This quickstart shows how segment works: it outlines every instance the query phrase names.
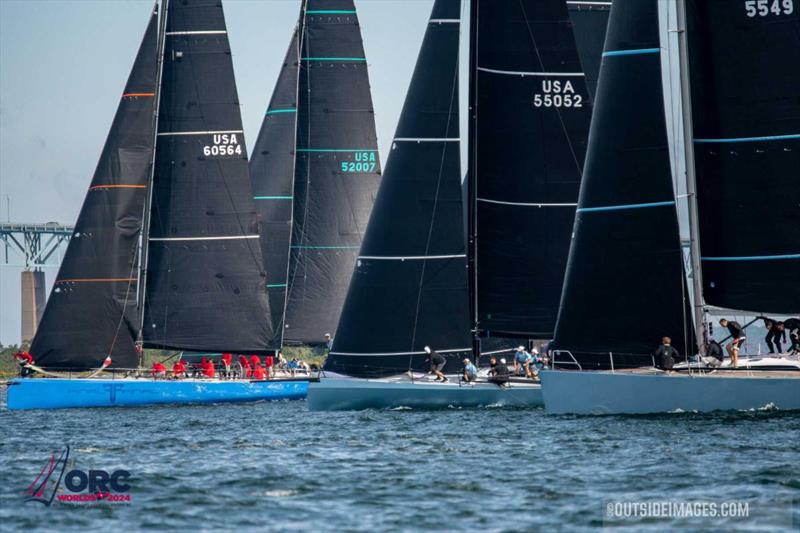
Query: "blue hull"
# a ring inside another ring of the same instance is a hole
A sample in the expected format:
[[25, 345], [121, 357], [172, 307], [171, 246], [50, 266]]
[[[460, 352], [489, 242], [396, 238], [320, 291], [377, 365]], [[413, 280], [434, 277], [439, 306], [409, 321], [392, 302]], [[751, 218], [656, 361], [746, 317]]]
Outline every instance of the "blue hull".
[[236, 402], [248, 402], [264, 400], [298, 400], [307, 397], [308, 380], [242, 381], [194, 380], [196, 379], [161, 381], [142, 379], [52, 379], [28, 378], [11, 380], [8, 385], [8, 409], [45, 409], [136, 406], [162, 404], [190, 404]]

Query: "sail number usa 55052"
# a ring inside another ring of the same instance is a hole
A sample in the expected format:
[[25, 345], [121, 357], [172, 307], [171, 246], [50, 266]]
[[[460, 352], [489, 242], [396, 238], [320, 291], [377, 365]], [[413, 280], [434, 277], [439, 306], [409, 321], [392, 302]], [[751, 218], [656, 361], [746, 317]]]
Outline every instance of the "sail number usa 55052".
[[579, 108], [583, 107], [583, 96], [577, 93], [571, 81], [553, 80], [544, 79], [541, 83], [541, 92], [534, 93], [533, 104], [535, 108], [543, 107], [547, 108], [554, 107]]
[[243, 152], [241, 144], [239, 142], [237, 133], [229, 133], [227, 134], [213, 134], [212, 139], [213, 144], [203, 146], [203, 156], [228, 156], [241, 155]]

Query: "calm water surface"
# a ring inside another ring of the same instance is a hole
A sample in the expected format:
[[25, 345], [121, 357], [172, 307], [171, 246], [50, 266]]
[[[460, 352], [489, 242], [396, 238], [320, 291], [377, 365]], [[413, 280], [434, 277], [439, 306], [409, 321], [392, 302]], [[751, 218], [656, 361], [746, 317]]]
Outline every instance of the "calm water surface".
[[[682, 527], [706, 529], [797, 530], [800, 525], [800, 414], [765, 412], [707, 415], [687, 414], [641, 417], [546, 417], [542, 410], [371, 411], [309, 414], [304, 401], [239, 405], [7, 412], [4, 389], [0, 395], [0, 529], [106, 530], [111, 528], [205, 530], [257, 529], [330, 531], [419, 530], [575, 530], [612, 525], [638, 530]], [[53, 452], [69, 444], [76, 467], [131, 471], [131, 504], [89, 508], [23, 502], [23, 493]], [[733, 499], [749, 502], [750, 519], [651, 520], [611, 519], [605, 515], [606, 504], [615, 501], [697, 500], [721, 502]]]

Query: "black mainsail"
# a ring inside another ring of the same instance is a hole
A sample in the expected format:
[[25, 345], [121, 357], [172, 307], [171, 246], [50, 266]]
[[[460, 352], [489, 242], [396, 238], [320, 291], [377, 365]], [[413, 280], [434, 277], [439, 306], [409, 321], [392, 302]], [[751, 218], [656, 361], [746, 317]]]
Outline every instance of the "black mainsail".
[[591, 103], [565, 1], [526, 0], [507, 2], [474, 0], [471, 13], [470, 125], [469, 144], [470, 213], [470, 276], [473, 319], [478, 335], [550, 339], [554, 330], [569, 247], [591, 115]]
[[39, 366], [50, 368], [86, 369], [98, 367], [109, 354], [114, 367], [134, 368], [138, 363], [134, 345], [139, 327], [136, 299], [138, 278], [137, 259], [142, 217], [153, 154], [154, 128], [154, 98], [156, 90], [158, 15], [153, 11], [75, 227], [75, 231], [63, 260], [40, 325], [30, 350]]
[[800, 2], [731, 2], [723, 0], [689, 1], [689, 46], [700, 244], [702, 252], [703, 292], [706, 303], [716, 306], [763, 313], [800, 313], [800, 97]]
[[292, 37], [257, 140], [250, 161], [250, 173], [255, 203], [259, 219], [260, 237], [264, 263], [267, 273], [267, 286], [273, 331], [276, 338], [273, 344], [280, 347], [282, 340], [292, 227], [294, 191], [298, 76], [300, 59], [299, 38], [300, 29], [296, 29]]
[[[560, 312], [552, 348], [571, 352], [584, 368], [608, 368], [612, 351], [615, 366], [642, 366], [652, 364], [651, 354], [663, 336], [670, 336], [676, 348], [685, 355], [692, 329], [685, 278], [667, 134], [662, 85], [657, 0], [615, 0], [611, 13], [590, 135], [589, 144]], [[558, 361], [570, 360], [567, 356], [557, 356]]]
[[148, 242], [149, 252], [143, 333], [145, 346], [191, 350], [261, 353], [269, 349], [272, 338], [257, 223], [248, 172], [247, 157], [229, 44], [222, 6], [219, 0], [183, 0], [167, 3], [164, 57]]
[[380, 181], [380, 166], [368, 72], [357, 14], [352, 0], [307, 0], [303, 7], [301, 29], [299, 85], [297, 111], [297, 143], [295, 163], [294, 202], [286, 308], [283, 326], [283, 337], [286, 342], [321, 343], [325, 332], [334, 333]]
[[458, 59], [460, 24], [460, 0], [437, 0], [434, 5], [395, 135], [383, 178], [345, 302], [333, 348], [326, 361], [325, 370], [361, 377], [372, 377], [396, 374], [409, 370], [426, 370], [424, 346], [429, 345], [442, 354], [454, 357], [470, 351], [466, 258], [463, 225], [459, 136]]

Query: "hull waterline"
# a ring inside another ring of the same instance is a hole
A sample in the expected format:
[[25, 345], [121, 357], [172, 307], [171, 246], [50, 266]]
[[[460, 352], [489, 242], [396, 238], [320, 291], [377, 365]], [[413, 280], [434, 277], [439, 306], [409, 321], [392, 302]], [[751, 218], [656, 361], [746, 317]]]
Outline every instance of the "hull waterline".
[[98, 407], [115, 407], [172, 404], [198, 404], [271, 400], [299, 400], [305, 398], [308, 390], [308, 380], [231, 381], [190, 379], [182, 380], [104, 379], [54, 379], [27, 378], [11, 380], [8, 385], [8, 410], [31, 409], [48, 409]]
[[541, 375], [546, 414], [578, 414], [585, 415], [665, 413], [686, 411], [693, 412], [705, 412], [735, 410], [756, 410], [763, 409], [800, 410], [800, 375], [774, 372], [747, 373], [723, 372], [700, 375], [696, 374], [616, 372], [544, 371]]
[[538, 384], [512, 385], [508, 387], [501, 387], [493, 384], [483, 383], [472, 385], [462, 385], [457, 382], [443, 383], [421, 382], [393, 382], [377, 380], [342, 378], [323, 378], [318, 382], [310, 384], [308, 394], [308, 406], [310, 411], [325, 411], [404, 408], [419, 409], [471, 408], [488, 406], [517, 407], [539, 407], [543, 405], [541, 388]]

